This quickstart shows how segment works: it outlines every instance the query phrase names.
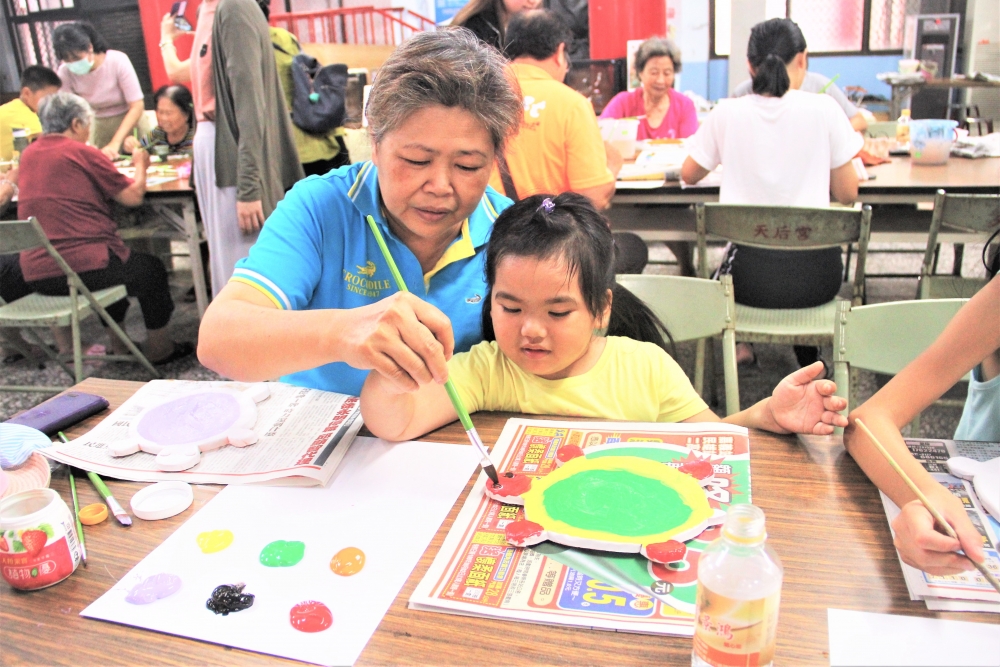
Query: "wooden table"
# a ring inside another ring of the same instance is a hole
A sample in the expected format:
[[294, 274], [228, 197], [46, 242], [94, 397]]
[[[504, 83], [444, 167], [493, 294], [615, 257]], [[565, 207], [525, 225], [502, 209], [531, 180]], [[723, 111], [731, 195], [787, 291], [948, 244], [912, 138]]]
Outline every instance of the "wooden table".
[[[997, 623], [995, 614], [929, 612], [923, 603], [910, 602], [877, 492], [841, 446], [803, 446], [796, 439], [755, 432], [750, 436], [754, 502], [766, 511], [770, 542], [783, 560], [785, 576], [778, 632], [777, 665], [828, 664], [827, 608], [838, 608]], [[128, 530], [110, 520], [85, 530], [90, 565], [58, 585], [40, 591], [21, 593], [0, 582], [0, 654], [4, 665], [273, 664], [286, 660], [81, 617], [79, 612], [105, 592], [222, 488], [196, 485], [194, 506], [177, 517], [157, 522], [136, 521]], [[408, 610], [407, 600], [428, 567], [472, 486], [470, 482], [363, 652], [358, 664], [567, 664], [689, 664], [692, 639], [553, 627]], [[106, 396], [113, 410], [139, 388], [141, 383], [90, 378], [75, 388]], [[497, 439], [509, 414], [481, 413], [474, 417], [480, 434], [488, 445]], [[466, 436], [457, 423], [428, 435], [426, 439], [467, 445]], [[142, 485], [135, 483], [109, 482], [112, 491], [124, 505]], [[78, 484], [81, 505], [100, 501], [90, 484]], [[65, 472], [55, 475], [52, 485], [71, 504]], [[107, 413], [89, 419], [69, 432], [77, 437], [98, 423]]]
[[[934, 166], [912, 165], [909, 157], [892, 157], [890, 163], [866, 168], [876, 178], [860, 184], [858, 200], [865, 204], [914, 204], [933, 201], [936, 191], [943, 188], [950, 193], [981, 194], [1000, 194], [1000, 158], [971, 159], [952, 157], [946, 165]], [[611, 209], [606, 213], [615, 231], [633, 231], [648, 241], [696, 241], [694, 212], [689, 208], [690, 204], [719, 201], [719, 186], [681, 188], [680, 182], [668, 182], [661, 187], [653, 189], [619, 189], [613, 197]], [[879, 241], [925, 241], [931, 215], [894, 215], [892, 209], [886, 209], [884, 213], [878, 211], [873, 215], [872, 228]], [[946, 234], [941, 242], [955, 242], [959, 237], [953, 239]]]
[[[207, 286], [205, 280], [205, 274], [200, 247], [202, 236], [195, 216], [195, 195], [188, 178], [178, 178], [167, 182], [147, 187], [145, 202], [153, 211], [159, 220], [167, 223], [166, 230], [169, 236], [183, 238], [187, 244], [190, 256], [191, 269], [199, 317], [203, 316], [208, 304]], [[167, 163], [175, 167], [185, 164], [190, 165], [190, 160], [171, 160]], [[147, 221], [141, 226], [146, 229], [159, 227], [154, 221]]]

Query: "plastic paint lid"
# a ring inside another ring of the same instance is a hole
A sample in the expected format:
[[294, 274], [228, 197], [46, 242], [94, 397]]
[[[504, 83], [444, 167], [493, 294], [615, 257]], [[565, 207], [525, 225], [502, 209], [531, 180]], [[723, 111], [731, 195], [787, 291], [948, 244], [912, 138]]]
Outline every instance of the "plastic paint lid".
[[166, 518], [176, 515], [188, 508], [193, 502], [193, 491], [189, 483], [173, 481], [175, 482], [159, 482], [142, 489], [133, 496], [130, 502], [132, 510], [136, 517], [145, 520], [157, 520]]

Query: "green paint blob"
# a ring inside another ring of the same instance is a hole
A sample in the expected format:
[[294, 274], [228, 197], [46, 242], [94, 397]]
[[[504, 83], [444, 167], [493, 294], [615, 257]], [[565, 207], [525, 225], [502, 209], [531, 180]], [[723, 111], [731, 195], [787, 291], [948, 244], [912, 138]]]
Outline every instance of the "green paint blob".
[[693, 513], [675, 490], [657, 480], [621, 470], [587, 470], [558, 482], [544, 492], [543, 504], [550, 517], [580, 529], [604, 532], [627, 537], [637, 537], [660, 534], [683, 524]]
[[260, 563], [268, 567], [290, 567], [299, 563], [304, 556], [305, 546], [303, 542], [297, 541], [287, 541], [279, 540], [270, 543], [264, 547], [259, 556]]

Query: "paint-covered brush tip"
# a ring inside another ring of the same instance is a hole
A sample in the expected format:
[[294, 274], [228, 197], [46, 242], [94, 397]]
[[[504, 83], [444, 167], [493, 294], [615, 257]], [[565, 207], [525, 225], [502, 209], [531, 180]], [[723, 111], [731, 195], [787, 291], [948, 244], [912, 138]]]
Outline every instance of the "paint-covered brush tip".
[[132, 526], [132, 521], [130, 516], [126, 514], [116, 514], [115, 517], [122, 525], [127, 526]]
[[492, 465], [486, 465], [482, 467], [484, 471], [496, 487], [500, 483], [498, 474], [495, 467]]

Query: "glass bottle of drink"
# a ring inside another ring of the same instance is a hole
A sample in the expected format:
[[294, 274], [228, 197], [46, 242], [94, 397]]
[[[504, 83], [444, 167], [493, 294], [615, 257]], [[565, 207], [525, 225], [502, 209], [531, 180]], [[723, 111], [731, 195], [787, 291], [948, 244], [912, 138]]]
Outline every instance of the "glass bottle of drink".
[[900, 116], [897, 120], [896, 131], [896, 138], [897, 144], [904, 145], [909, 143], [910, 139], [910, 133], [911, 109], [903, 109]]
[[692, 656], [692, 667], [710, 667], [743, 665], [747, 667], [767, 667], [773, 664], [777, 623], [783, 572], [778, 556], [766, 542], [765, 519], [762, 510], [751, 504], [730, 505], [725, 519], [721, 537], [710, 544], [699, 558], [694, 641]]

